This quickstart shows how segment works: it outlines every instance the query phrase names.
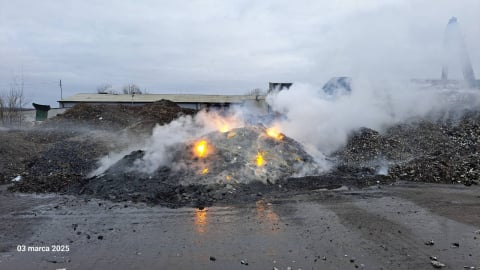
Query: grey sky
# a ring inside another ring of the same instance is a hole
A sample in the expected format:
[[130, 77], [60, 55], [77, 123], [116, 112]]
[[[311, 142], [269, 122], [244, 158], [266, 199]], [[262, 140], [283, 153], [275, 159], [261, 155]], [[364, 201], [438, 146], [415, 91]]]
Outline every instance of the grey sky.
[[109, 83], [118, 88], [127, 83], [133, 82], [153, 93], [195, 92], [240, 94], [255, 88], [266, 88], [268, 81], [304, 82], [319, 85], [332, 76], [350, 75], [355, 76], [411, 78], [439, 78], [441, 69], [443, 33], [450, 16], [458, 17], [473, 65], [478, 78], [480, 74], [480, 0], [449, 1], [435, 0], [398, 0], [288, 1], [284, 0], [258, 1], [208, 1], [106, 1], [0, 0], [0, 90], [6, 90], [14, 77], [19, 77], [23, 71], [26, 93], [32, 101], [56, 106], [59, 95], [58, 80], [62, 79], [65, 97], [80, 92], [95, 92], [97, 85]]

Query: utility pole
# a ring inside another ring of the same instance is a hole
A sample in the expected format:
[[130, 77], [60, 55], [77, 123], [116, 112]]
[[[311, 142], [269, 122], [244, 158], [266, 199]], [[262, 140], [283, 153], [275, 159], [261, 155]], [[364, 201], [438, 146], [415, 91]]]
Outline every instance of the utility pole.
[[[24, 85], [24, 74], [23, 69], [23, 65], [22, 63], [21, 72], [21, 91], [23, 95]], [[23, 105], [24, 104], [20, 105], [23, 106]]]
[[63, 99], [63, 95], [62, 82], [60, 78], [59, 85], [61, 93], [61, 101]]

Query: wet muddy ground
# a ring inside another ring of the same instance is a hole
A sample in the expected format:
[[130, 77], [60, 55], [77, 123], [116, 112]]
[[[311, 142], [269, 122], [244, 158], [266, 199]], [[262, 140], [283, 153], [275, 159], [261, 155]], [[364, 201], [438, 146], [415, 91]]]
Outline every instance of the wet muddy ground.
[[[362, 189], [351, 189], [344, 187], [334, 190], [320, 190], [290, 193], [271, 193], [240, 203], [231, 202], [201, 209], [188, 207], [174, 209], [127, 202], [118, 203], [96, 199], [44, 194], [38, 195], [6, 192], [6, 186], [0, 186], [0, 269], [374, 269], [433, 269], [431, 256], [446, 265], [445, 269], [463, 269], [467, 267], [480, 267], [480, 186], [465, 187], [460, 185], [397, 183], [393, 185], [374, 186]], [[34, 251], [45, 247], [49, 247], [51, 251]], [[54, 245], [61, 251], [52, 251]]]

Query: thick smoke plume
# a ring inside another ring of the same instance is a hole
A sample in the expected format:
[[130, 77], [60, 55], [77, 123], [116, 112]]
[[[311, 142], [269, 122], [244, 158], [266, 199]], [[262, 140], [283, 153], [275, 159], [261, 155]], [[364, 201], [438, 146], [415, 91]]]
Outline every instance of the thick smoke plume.
[[[131, 151], [141, 149], [145, 151], [144, 157], [136, 162], [136, 166], [131, 169], [151, 174], [160, 167], [167, 165], [174, 169], [183, 164], [172, 164], [172, 150], [176, 145], [197, 140], [207, 133], [214, 131], [224, 132], [253, 123], [260, 123], [268, 127], [273, 127], [302, 144], [307, 152], [314, 157], [320, 169], [327, 170], [333, 165], [328, 160], [327, 156], [344, 145], [352, 132], [362, 127], [371, 128], [380, 131], [397, 123], [426, 118], [437, 121], [459, 116], [466, 110], [480, 106], [480, 91], [464, 89], [450, 90], [419, 86], [410, 82], [396, 82], [357, 80], [352, 85], [352, 91], [336, 95], [326, 94], [321, 88], [305, 84], [296, 84], [289, 89], [271, 94], [266, 98], [273, 111], [279, 113], [272, 122], [270, 117], [261, 117], [256, 112], [252, 114], [250, 108], [235, 107], [225, 111], [201, 111], [194, 116], [183, 116], [168, 124], [154, 127], [150, 138], [142, 145], [137, 144], [117, 153], [112, 153], [101, 159], [99, 168], [91, 175], [99, 175]], [[302, 171], [302, 175], [309, 174], [309, 171]]]
[[279, 123], [284, 133], [302, 143], [311, 154], [320, 162], [324, 159], [323, 154], [329, 154], [345, 144], [350, 133], [361, 127], [366, 127], [381, 131], [386, 127], [409, 120], [428, 117], [432, 120], [440, 120], [445, 117], [449, 118], [461, 115], [462, 111], [474, 108], [480, 104], [479, 99], [480, 93], [477, 89], [471, 90], [444, 90], [432, 87], [424, 88], [409, 82], [394, 82], [358, 80], [353, 84], [351, 93], [335, 96], [326, 94], [320, 87], [316, 88], [306, 84], [297, 84], [288, 89], [268, 97], [268, 102], [274, 110], [284, 114], [284, 120]]

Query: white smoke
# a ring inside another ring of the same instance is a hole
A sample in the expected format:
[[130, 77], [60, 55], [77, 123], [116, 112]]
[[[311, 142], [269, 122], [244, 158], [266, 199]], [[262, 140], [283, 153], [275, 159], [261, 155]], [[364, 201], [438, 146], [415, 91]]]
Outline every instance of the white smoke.
[[131, 153], [132, 151], [137, 150], [135, 146], [132, 146], [117, 152], [112, 152], [103, 157], [98, 161], [99, 167], [90, 173], [88, 176], [89, 177], [97, 176], [102, 174], [107, 170], [114, 164], [119, 161], [125, 156]]
[[[434, 115], [438, 117], [468, 107], [472, 108], [479, 105], [479, 99], [480, 91], [467, 92], [472, 102], [466, 105], [459, 106], [458, 102], [452, 101], [448, 91], [432, 88], [419, 89], [410, 83], [361, 80], [356, 80], [352, 86], [353, 90], [350, 94], [334, 97], [325, 94], [321, 87], [315, 87], [305, 84], [296, 84], [289, 89], [270, 96], [266, 99], [273, 110], [283, 113], [286, 118], [281, 122], [282, 132], [303, 144], [308, 152], [316, 158], [317, 162], [321, 162], [324, 158], [322, 153], [329, 154], [338, 149], [345, 144], [350, 133], [361, 127], [366, 127], [381, 131], [386, 127], [414, 118], [430, 117]], [[455, 93], [463, 93], [461, 89]]]
[[377, 168], [376, 173], [377, 175], [381, 175], [386, 176], [388, 175], [388, 170], [389, 168], [387, 163], [385, 162], [381, 164], [380, 167]]
[[225, 129], [225, 131], [244, 126], [244, 111], [239, 107], [234, 107], [227, 111], [217, 111], [213, 110], [207, 111], [203, 110], [197, 113], [194, 117], [190, 116], [183, 116], [165, 125], [157, 125], [153, 128], [152, 135], [141, 145], [137, 144], [131, 145], [126, 149], [116, 152], [111, 153], [100, 159], [98, 168], [89, 175], [91, 176], [100, 175], [126, 155], [135, 150], [141, 149], [145, 151], [143, 158], [136, 161], [136, 167], [133, 169], [148, 173], [152, 173], [161, 166], [170, 164], [172, 157], [172, 153], [168, 150], [176, 144], [185, 143], [198, 138], [212, 131]]
[[[351, 93], [335, 96], [327, 95], [321, 88], [306, 84], [295, 84], [288, 90], [284, 90], [268, 96], [267, 101], [273, 111], [283, 114], [272, 123], [263, 123], [268, 126], [274, 126], [287, 136], [296, 140], [302, 144], [307, 152], [314, 157], [321, 169], [327, 170], [331, 165], [327, 160], [326, 156], [343, 146], [351, 132], [362, 127], [371, 128], [380, 131], [389, 126], [409, 120], [434, 116], [438, 119], [447, 113], [457, 112], [480, 105], [480, 91], [456, 90], [453, 96], [450, 91], [433, 88], [420, 88], [409, 83], [401, 82], [366, 80], [356, 79], [353, 84]], [[169, 150], [177, 144], [187, 143], [213, 131], [226, 131], [236, 128], [242, 127], [248, 123], [262, 123], [256, 112], [252, 113], [251, 108], [235, 107], [225, 111], [201, 111], [194, 116], [184, 116], [164, 125], [157, 125], [153, 130], [152, 135], [143, 145], [130, 147], [126, 150], [111, 154], [101, 159], [99, 168], [92, 175], [97, 175], [102, 173], [128, 153], [139, 148], [145, 151], [144, 157], [136, 162], [136, 170], [148, 173], [152, 173], [160, 167], [166, 165], [172, 165], [172, 154]]]
[[182, 117], [166, 125], [160, 126], [156, 126], [153, 130], [152, 137], [148, 140], [144, 150], [145, 150], [145, 154], [142, 160], [136, 162], [140, 170], [144, 170], [150, 173], [154, 171], [160, 166], [169, 162], [171, 153], [168, 150], [169, 146], [189, 140], [193, 134], [193, 119], [189, 116]]

